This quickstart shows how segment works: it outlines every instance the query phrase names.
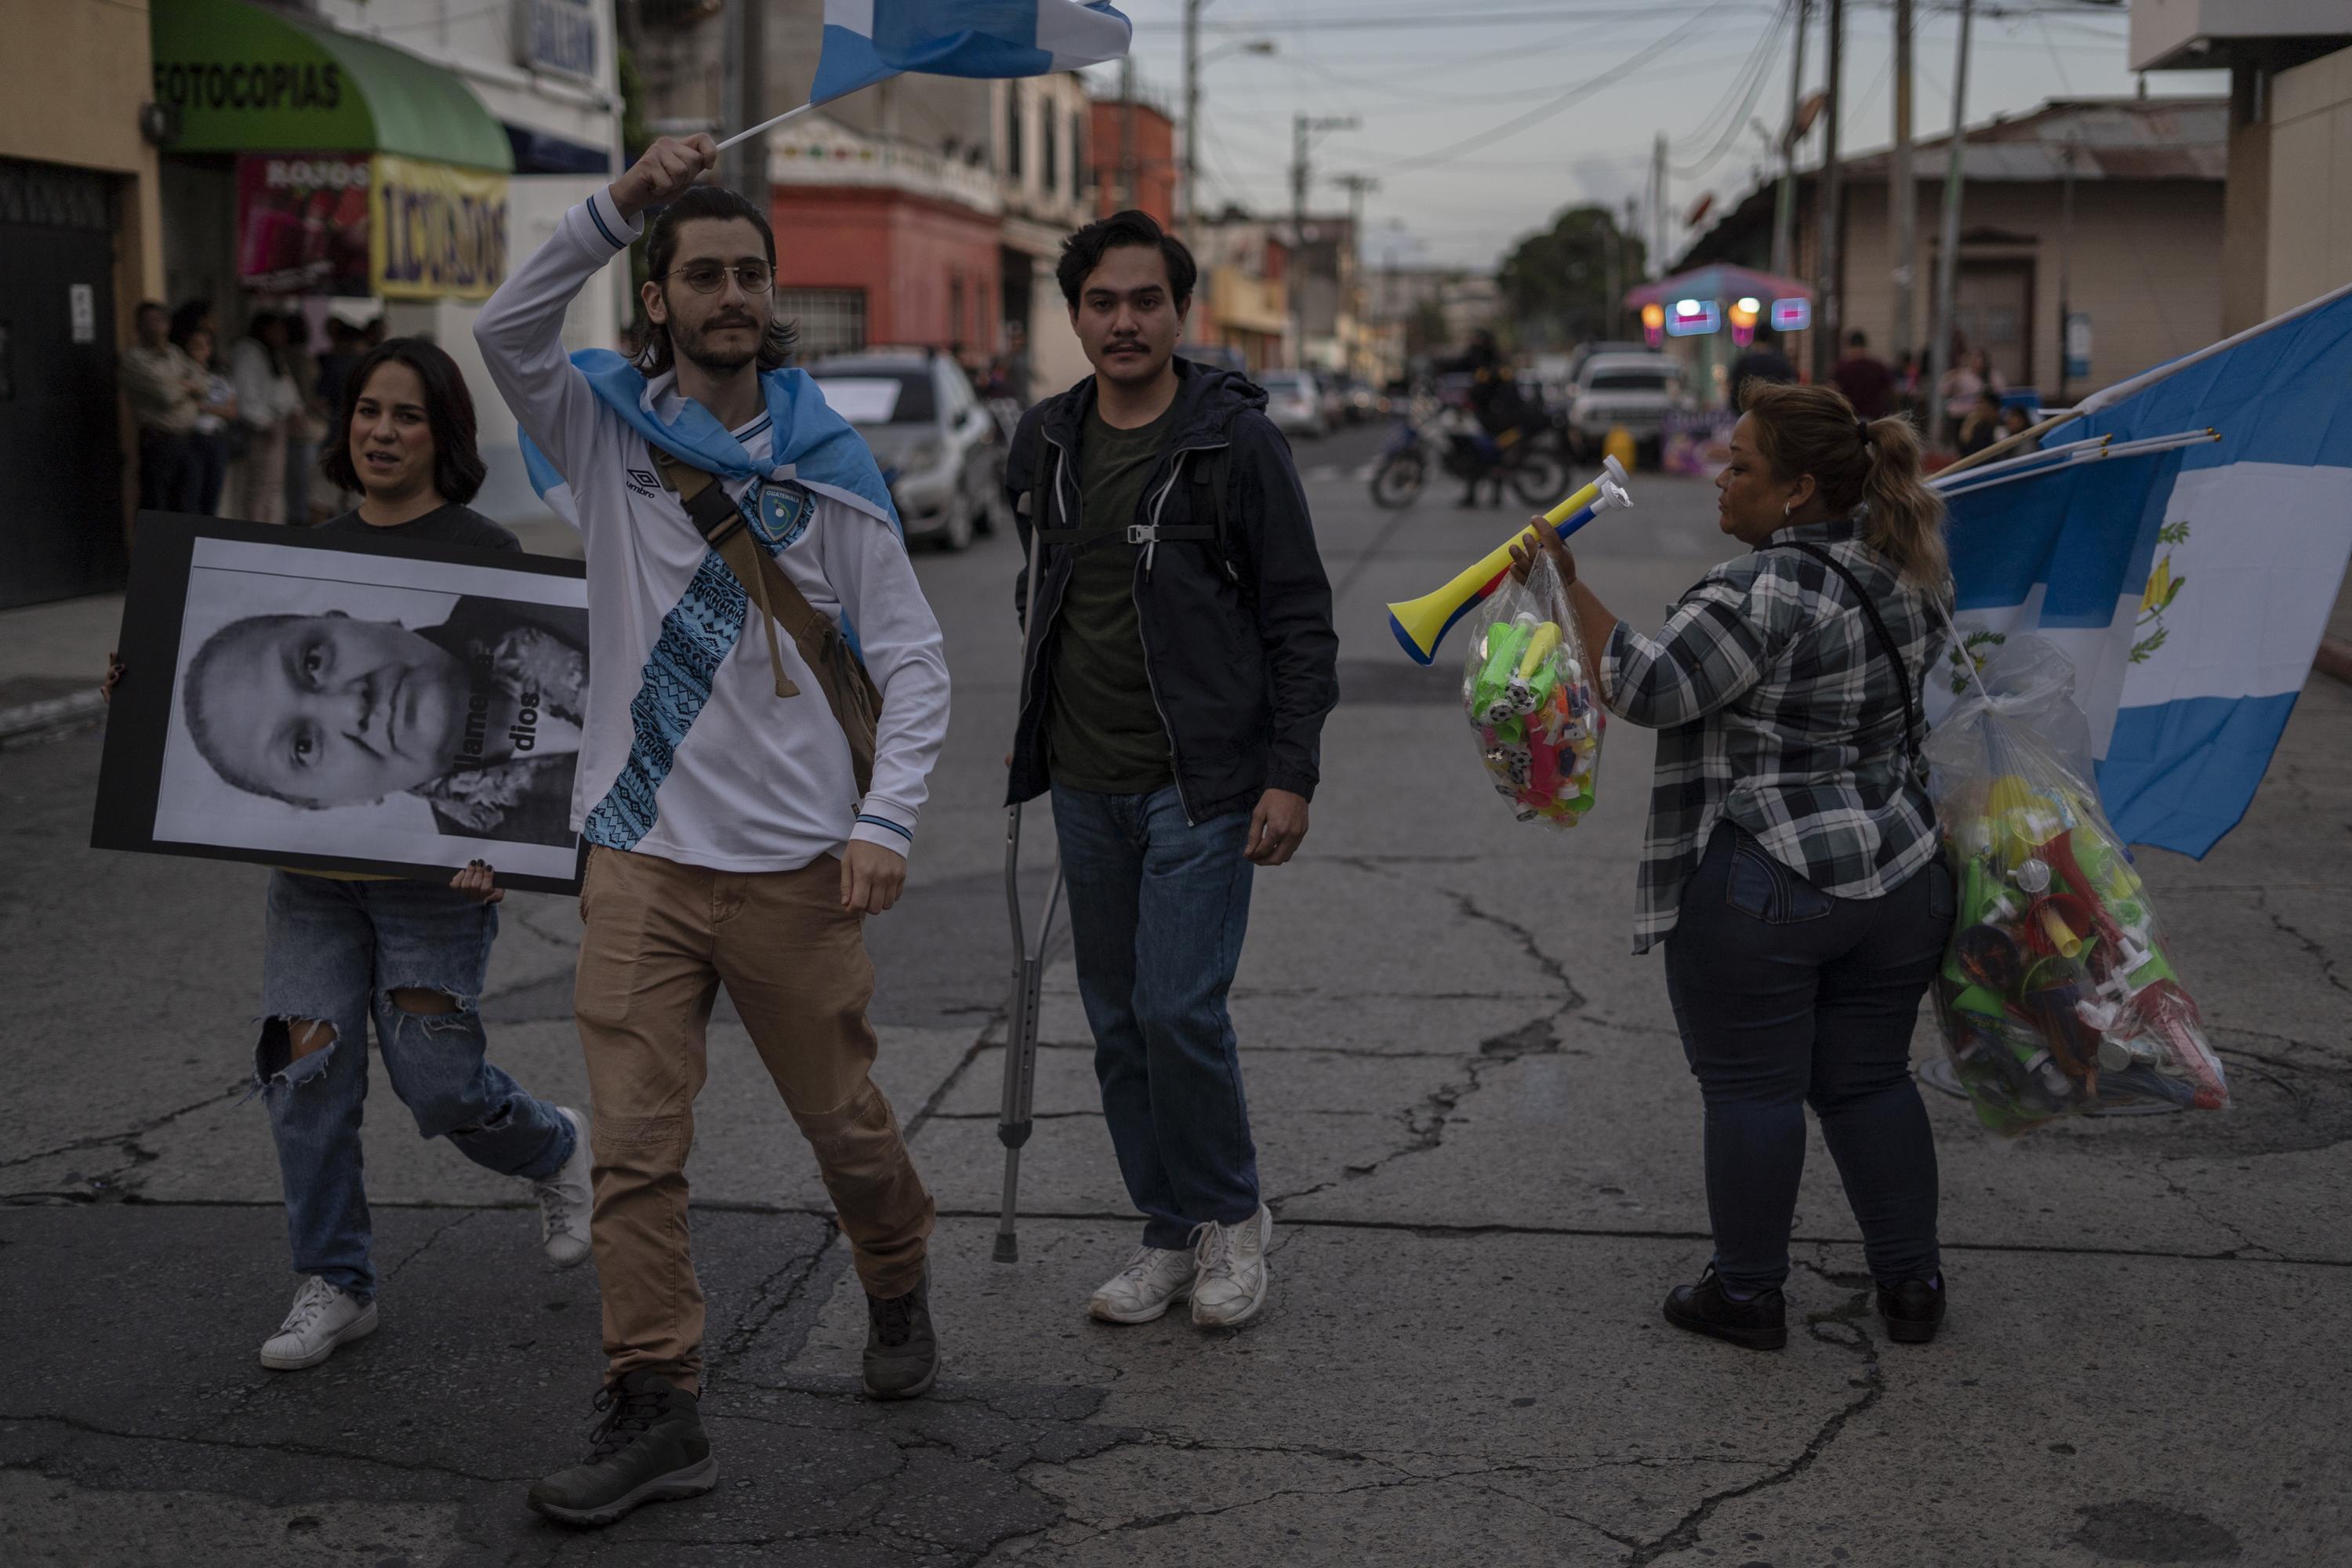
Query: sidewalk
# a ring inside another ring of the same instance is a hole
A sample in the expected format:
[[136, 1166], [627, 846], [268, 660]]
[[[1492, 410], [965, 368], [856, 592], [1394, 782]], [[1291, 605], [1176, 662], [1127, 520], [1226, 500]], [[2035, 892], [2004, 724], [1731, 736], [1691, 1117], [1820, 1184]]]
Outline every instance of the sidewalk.
[[[98, 689], [109, 652], [116, 647], [125, 595], [113, 592], [0, 612], [0, 746], [68, 731], [100, 721], [105, 709]], [[576, 534], [551, 515], [509, 522], [528, 552], [579, 559], [582, 552]]]

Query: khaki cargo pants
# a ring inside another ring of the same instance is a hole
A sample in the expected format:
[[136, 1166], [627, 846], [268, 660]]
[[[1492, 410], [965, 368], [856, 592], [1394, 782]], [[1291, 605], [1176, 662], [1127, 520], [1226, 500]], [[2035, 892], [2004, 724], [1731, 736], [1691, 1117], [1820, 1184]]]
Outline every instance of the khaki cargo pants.
[[862, 942], [861, 919], [841, 909], [838, 860], [827, 855], [793, 872], [724, 873], [596, 846], [590, 853], [581, 900], [584, 927], [574, 1000], [592, 1093], [594, 1198], [592, 1235], [603, 1302], [603, 1338], [611, 1379], [642, 1367], [690, 1390], [698, 1388], [706, 1307], [691, 1262], [685, 1165], [693, 1142], [693, 1104], [707, 1078], [705, 1032], [719, 985], [724, 984], [789, 1110], [814, 1152], [866, 1291], [888, 1298], [919, 1283], [935, 1213], [887, 1100], [868, 1078], [877, 1042], [866, 1017], [875, 975]]

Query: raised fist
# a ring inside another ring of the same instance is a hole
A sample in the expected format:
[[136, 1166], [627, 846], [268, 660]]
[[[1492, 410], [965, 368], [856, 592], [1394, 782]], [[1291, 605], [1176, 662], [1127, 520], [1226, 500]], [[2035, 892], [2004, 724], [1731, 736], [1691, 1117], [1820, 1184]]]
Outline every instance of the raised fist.
[[647, 208], [665, 204], [689, 187], [701, 174], [716, 166], [719, 153], [710, 135], [701, 133], [681, 140], [664, 137], [656, 141], [608, 191], [614, 205], [624, 217], [632, 220]]

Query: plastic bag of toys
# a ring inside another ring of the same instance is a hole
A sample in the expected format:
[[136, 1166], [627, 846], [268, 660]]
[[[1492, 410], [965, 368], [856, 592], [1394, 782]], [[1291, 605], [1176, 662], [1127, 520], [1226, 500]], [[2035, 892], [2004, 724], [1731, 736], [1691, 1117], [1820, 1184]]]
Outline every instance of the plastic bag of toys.
[[2073, 666], [2042, 638], [2019, 637], [2005, 645], [1931, 735], [1927, 747], [1938, 819], [1959, 892], [1958, 920], [1933, 990], [1948, 1056], [1984, 1126], [2017, 1135], [2057, 1116], [2155, 1102], [2198, 1110], [2225, 1108], [2230, 1101], [2222, 1068], [2168, 951], [2153, 904], [2123, 845], [2102, 813], [2091, 772], [2087, 724], [2073, 698]]
[[1496, 792], [1511, 803], [1518, 820], [1563, 828], [1575, 825], [1592, 805], [1603, 719], [1566, 591], [1549, 559], [1539, 555], [1525, 585], [1507, 578], [1483, 603], [1472, 626], [1462, 687], [1465, 709], [1485, 766]]

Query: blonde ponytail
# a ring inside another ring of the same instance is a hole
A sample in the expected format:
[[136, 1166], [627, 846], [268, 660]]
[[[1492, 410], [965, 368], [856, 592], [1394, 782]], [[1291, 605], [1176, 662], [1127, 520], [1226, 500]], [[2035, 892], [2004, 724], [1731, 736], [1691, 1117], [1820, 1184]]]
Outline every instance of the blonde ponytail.
[[1944, 533], [1945, 508], [1941, 498], [1924, 485], [1919, 468], [1921, 443], [1912, 425], [1902, 417], [1885, 417], [1868, 424], [1869, 464], [1862, 498], [1866, 506], [1864, 541], [1896, 563], [1914, 584], [1939, 598], [1946, 596], [1950, 567]]

